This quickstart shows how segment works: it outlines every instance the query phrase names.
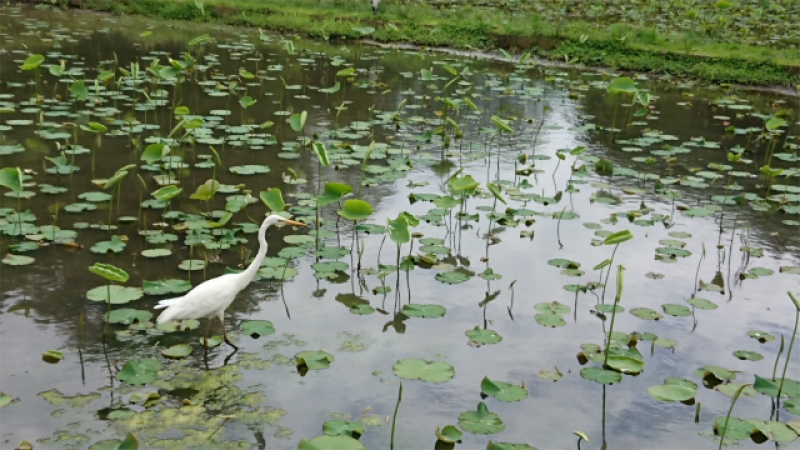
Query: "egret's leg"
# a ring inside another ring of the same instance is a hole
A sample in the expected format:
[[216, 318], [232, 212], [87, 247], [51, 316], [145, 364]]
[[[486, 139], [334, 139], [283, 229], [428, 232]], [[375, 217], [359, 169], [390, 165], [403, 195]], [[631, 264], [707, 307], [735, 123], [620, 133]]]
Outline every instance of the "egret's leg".
[[224, 318], [224, 313], [220, 313], [219, 318], [222, 325], [224, 340], [226, 343], [238, 351], [238, 347], [232, 343], [229, 339], [227, 335]]
[[206, 330], [204, 343], [204, 347], [207, 351], [208, 347], [208, 343], [211, 325], [211, 322], [214, 320], [211, 318], [209, 318]]

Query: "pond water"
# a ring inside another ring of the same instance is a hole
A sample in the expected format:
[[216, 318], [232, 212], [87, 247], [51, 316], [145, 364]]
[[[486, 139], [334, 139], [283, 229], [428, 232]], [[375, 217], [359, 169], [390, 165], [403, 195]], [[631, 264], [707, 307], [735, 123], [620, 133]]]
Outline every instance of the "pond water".
[[[771, 380], [783, 372], [797, 311], [787, 292], [800, 292], [800, 165], [796, 98], [738, 92], [673, 80], [617, 79], [613, 74], [471, 60], [426, 53], [310, 41], [245, 29], [225, 29], [78, 13], [0, 8], [0, 167], [24, 171], [22, 193], [5, 189], [0, 201], [1, 446], [10, 449], [27, 439], [36, 448], [112, 448], [130, 432], [143, 448], [297, 448], [301, 440], [365, 425], [360, 441], [366, 447], [404, 449], [451, 447], [436, 440], [436, 428], [454, 424], [464, 432], [459, 448], [485, 448], [490, 441], [569, 449], [585, 433], [581, 448], [716, 448], [715, 419], [726, 415], [735, 391], [748, 383], [735, 405], [727, 438], [746, 448], [765, 437], [796, 449], [800, 391], [797, 350], [792, 353], [780, 403]], [[280, 189], [288, 212], [311, 227], [270, 229], [264, 269], [226, 311], [226, 326], [240, 351], [223, 344], [203, 351], [204, 322], [154, 327], [153, 305], [228, 270], [240, 270], [257, 251], [257, 227], [268, 209], [259, 197], [269, 189]], [[105, 280], [87, 270], [95, 263], [112, 264], [131, 276], [113, 292], [109, 318]], [[337, 213], [356, 198], [372, 206], [372, 215], [356, 224]], [[354, 439], [318, 437], [310, 448], [363, 448]], [[623, 286], [606, 370], [602, 357], [621, 280]], [[317, 222], [316, 196], [325, 190], [329, 188]], [[49, 349], [64, 353], [57, 363], [44, 361]], [[102, 186], [117, 173], [122, 181], [106, 190]], [[346, 183], [353, 193], [339, 199]]]

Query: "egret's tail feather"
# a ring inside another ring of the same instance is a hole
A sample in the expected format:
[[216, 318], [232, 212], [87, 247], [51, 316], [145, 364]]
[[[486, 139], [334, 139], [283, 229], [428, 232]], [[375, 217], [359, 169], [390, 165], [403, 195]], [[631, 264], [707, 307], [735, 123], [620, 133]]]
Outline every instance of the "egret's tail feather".
[[166, 308], [170, 306], [175, 303], [183, 297], [178, 297], [176, 298], [166, 299], [159, 301], [157, 305], [153, 308], [156, 309], [161, 309]]

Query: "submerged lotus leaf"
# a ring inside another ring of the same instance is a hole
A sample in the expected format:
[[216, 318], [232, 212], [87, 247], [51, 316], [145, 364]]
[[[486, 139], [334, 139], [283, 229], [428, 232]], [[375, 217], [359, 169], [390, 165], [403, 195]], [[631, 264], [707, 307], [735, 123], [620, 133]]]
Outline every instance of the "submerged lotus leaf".
[[501, 401], [510, 402], [524, 400], [528, 395], [528, 390], [523, 387], [503, 382], [490, 380], [488, 377], [484, 377], [481, 383], [481, 392], [486, 395], [492, 396]]
[[275, 331], [274, 325], [270, 321], [262, 320], [253, 320], [244, 322], [240, 325], [240, 329], [243, 334], [251, 336], [253, 338], [258, 338], [262, 336], [266, 336], [274, 333]]
[[505, 429], [505, 425], [497, 414], [490, 412], [488, 408], [484, 402], [480, 402], [475, 411], [467, 411], [460, 414], [459, 419], [459, 425], [461, 429], [470, 433], [483, 435], [499, 433]]
[[580, 374], [582, 378], [599, 383], [599, 384], [612, 385], [621, 381], [622, 377], [620, 373], [616, 371], [608, 370], [597, 367], [589, 367], [581, 369]]
[[328, 420], [323, 425], [323, 431], [325, 435], [331, 436], [346, 435], [358, 439], [366, 430], [365, 426], [359, 422], [346, 420]]
[[295, 354], [296, 364], [301, 371], [301, 367], [307, 370], [321, 370], [327, 368], [334, 360], [334, 356], [323, 351], [305, 351]]
[[719, 416], [715, 418], [714, 428], [715, 434], [720, 435], [724, 429], [725, 431], [725, 438], [733, 440], [742, 440], [749, 439], [751, 434], [755, 431], [755, 426], [748, 421], [747, 421], [734, 417]]
[[659, 320], [663, 318], [663, 315], [654, 310], [647, 308], [639, 307], [641, 308], [634, 308], [629, 311], [630, 313], [643, 320]]
[[72, 396], [66, 396], [57, 389], [54, 389], [38, 393], [37, 395], [47, 401], [54, 406], [60, 406], [62, 403], [79, 409], [84, 407], [93, 401], [102, 398], [99, 393], [84, 394], [86, 395], [79, 394]]
[[319, 262], [312, 265], [313, 269], [318, 272], [328, 272], [343, 271], [347, 270], [350, 266], [346, 263], [341, 261], [325, 261], [323, 262]]
[[192, 349], [189, 345], [185, 344], [177, 344], [162, 350], [161, 353], [164, 357], [174, 359], [178, 359], [183, 358], [192, 353]]
[[301, 440], [298, 446], [298, 450], [366, 450], [366, 447], [360, 442], [352, 437], [345, 435], [330, 436], [326, 435], [321, 435], [310, 440], [304, 439]]
[[139, 288], [116, 285], [109, 285], [111, 286], [102, 285], [89, 290], [86, 295], [89, 300], [100, 302], [109, 302], [109, 292], [110, 294], [110, 304], [123, 304], [140, 299], [143, 295], [143, 290]]
[[447, 381], [453, 378], [455, 374], [454, 367], [446, 363], [439, 361], [426, 361], [421, 359], [411, 358], [397, 361], [392, 370], [398, 377], [410, 380], [419, 380], [436, 383]]
[[687, 401], [695, 397], [697, 392], [696, 387], [694, 388], [682, 385], [670, 385], [664, 384], [662, 385], [656, 385], [648, 388], [648, 392], [650, 396], [657, 400], [669, 402], [676, 401]]
[[404, 314], [410, 317], [437, 318], [442, 317], [446, 314], [446, 309], [440, 305], [430, 304], [423, 305], [421, 304], [408, 304], [403, 306], [403, 314]]
[[147, 295], [156, 295], [177, 294], [187, 292], [193, 287], [187, 279], [166, 279], [164, 280], [149, 281], [145, 280], [142, 282], [143, 292]]
[[474, 329], [466, 331], [465, 334], [469, 337], [471, 342], [482, 345], [496, 344], [502, 341], [502, 337], [496, 332], [492, 330], [484, 329], [479, 328], [477, 325]]

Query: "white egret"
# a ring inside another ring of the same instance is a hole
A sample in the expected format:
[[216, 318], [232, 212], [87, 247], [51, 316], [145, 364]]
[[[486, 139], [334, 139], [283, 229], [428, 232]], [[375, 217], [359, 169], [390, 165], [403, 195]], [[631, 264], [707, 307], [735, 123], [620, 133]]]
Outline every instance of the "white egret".
[[381, 0], [371, 0], [371, 4], [373, 12], [376, 16], [378, 13], [378, 11], [380, 6]]
[[257, 255], [244, 271], [234, 274], [226, 274], [203, 282], [181, 297], [162, 300], [155, 307], [156, 309], [167, 308], [156, 318], [159, 324], [172, 320], [179, 320], [209, 318], [205, 336], [205, 347], [207, 345], [211, 323], [216, 316], [222, 324], [224, 341], [233, 347], [237, 348], [227, 337], [224, 320], [224, 311], [232, 302], [237, 294], [247, 286], [255, 276], [261, 265], [267, 253], [267, 243], [265, 237], [267, 231], [273, 224], [282, 223], [297, 226], [308, 226], [303, 223], [287, 219], [278, 215], [269, 215], [262, 223], [258, 232], [259, 249]]

